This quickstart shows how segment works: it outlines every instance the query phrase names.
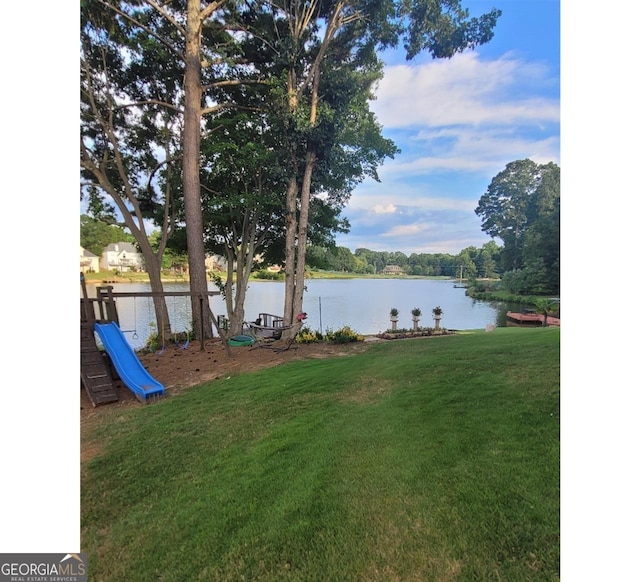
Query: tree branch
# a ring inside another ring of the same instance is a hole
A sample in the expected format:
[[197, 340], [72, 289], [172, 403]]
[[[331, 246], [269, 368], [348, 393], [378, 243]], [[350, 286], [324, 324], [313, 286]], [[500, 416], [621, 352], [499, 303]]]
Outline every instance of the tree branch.
[[170, 103], [159, 100], [153, 99], [146, 100], [114, 106], [114, 110], [123, 109], [131, 107], [141, 106], [146, 105], [158, 105], [172, 110], [182, 115], [183, 111], [179, 108]]
[[234, 106], [234, 104], [230, 103], [223, 103], [225, 104], [220, 104], [206, 108], [202, 109], [201, 114], [202, 112], [202, 116], [217, 112], [223, 109], [230, 108]]
[[219, 193], [201, 183], [200, 186], [203, 189], [212, 194], [216, 196], [220, 194]]
[[[174, 45], [164, 38], [156, 34], [154, 30], [146, 26], [133, 17], [132, 16], [107, 2], [103, 0], [96, 0], [102, 5], [118, 14], [136, 26], [139, 27], [151, 36], [156, 39], [165, 46], [176, 56], [182, 61], [184, 62], [184, 55], [174, 47]], [[184, 36], [186, 33], [182, 27], [178, 27], [179, 32]]]
[[[122, 215], [126, 225], [135, 236], [135, 232], [141, 232], [144, 227], [142, 214], [137, 200], [131, 187], [119, 147], [118, 139], [113, 126], [113, 104], [111, 96], [107, 94], [106, 99], [110, 103], [107, 114], [107, 119], [102, 115], [95, 99], [95, 95], [92, 83], [93, 78], [87, 64], [81, 58], [81, 63], [87, 74], [87, 95], [91, 109], [102, 130], [105, 137], [112, 149], [112, 157], [108, 156], [106, 147], [99, 165], [94, 161], [81, 135], [81, 166], [92, 173], [101, 189], [110, 195]], [[107, 175], [105, 168], [109, 162], [114, 162], [124, 188], [124, 193], [118, 192]], [[105, 81], [108, 84], [108, 70], [103, 62]], [[133, 210], [127, 207], [125, 200], [132, 206]], [[133, 220], [132, 214], [138, 221], [137, 225]]]
[[217, 2], [213, 2], [207, 5], [200, 13], [200, 18], [202, 22], [223, 5], [227, 0], [220, 0]]
[[163, 7], [169, 4], [169, 1], [162, 5], [158, 4], [153, 0], [145, 0], [147, 4], [156, 10], [160, 14], [164, 17], [184, 36], [186, 36], [186, 30], [174, 19], [172, 15], [167, 12]]
[[225, 81], [220, 81], [209, 84], [202, 87], [203, 92], [213, 88], [232, 86], [253, 85], [264, 85], [268, 82], [264, 80], [223, 80]]
[[346, 22], [350, 22], [359, 17], [358, 13], [346, 17], [342, 15], [342, 11], [345, 7], [345, 3], [341, 1], [336, 4], [327, 25], [322, 43], [311, 68], [308, 74], [297, 92], [298, 100], [311, 83], [315, 77], [319, 74], [319, 70], [328, 48], [336, 33]]

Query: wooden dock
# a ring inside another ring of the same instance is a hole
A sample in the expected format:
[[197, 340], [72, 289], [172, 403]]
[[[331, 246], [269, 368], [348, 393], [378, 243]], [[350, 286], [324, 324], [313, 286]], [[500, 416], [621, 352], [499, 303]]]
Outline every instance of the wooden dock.
[[[522, 325], [543, 325], [544, 321], [544, 315], [535, 313], [521, 313], [508, 311], [506, 316], [509, 321], [515, 323]], [[547, 326], [560, 326], [560, 319], [552, 316], [547, 316]]]

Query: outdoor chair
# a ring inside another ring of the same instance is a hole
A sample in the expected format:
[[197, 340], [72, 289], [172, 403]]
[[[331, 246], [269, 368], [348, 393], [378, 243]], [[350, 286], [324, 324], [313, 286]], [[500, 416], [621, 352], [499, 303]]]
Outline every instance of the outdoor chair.
[[[277, 353], [289, 350], [294, 342], [296, 337], [300, 331], [307, 316], [307, 314], [303, 312], [296, 317], [296, 322], [287, 326], [284, 325], [284, 318], [275, 315], [264, 313], [259, 314], [259, 317], [253, 322], [247, 323], [249, 332], [256, 342], [250, 349], [263, 348], [271, 349]], [[281, 339], [284, 331], [292, 330], [293, 328], [295, 331], [284, 345], [275, 345], [274, 343]]]

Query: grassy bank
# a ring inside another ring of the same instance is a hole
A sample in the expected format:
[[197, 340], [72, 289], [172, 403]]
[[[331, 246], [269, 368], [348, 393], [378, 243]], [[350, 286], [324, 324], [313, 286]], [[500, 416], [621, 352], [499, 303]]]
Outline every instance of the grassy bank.
[[[349, 273], [334, 271], [317, 271], [313, 270], [306, 273], [305, 277], [309, 279], [395, 279], [393, 278], [413, 279], [451, 280], [451, 277], [439, 277], [409, 276], [405, 275], [400, 277], [388, 275], [378, 275]], [[85, 280], [88, 282], [95, 282], [100, 283], [104, 281], [115, 282], [148, 282], [149, 278], [147, 272], [124, 272], [116, 275], [112, 272], [100, 272], [96, 273], [85, 273]], [[162, 277], [163, 281], [172, 282], [189, 282], [189, 275], [174, 276], [167, 274]], [[284, 281], [284, 274], [280, 275], [274, 275], [268, 279], [253, 274], [250, 280], [273, 280]], [[218, 273], [220, 277], [224, 280], [226, 279], [226, 273]]]
[[[149, 275], [145, 272], [123, 272], [118, 274], [108, 271], [106, 272], [88, 273], [84, 273], [85, 281], [89, 283], [101, 283], [105, 282], [114, 283], [143, 282], [149, 282]], [[189, 280], [188, 276], [182, 276], [166, 274], [162, 276], [162, 280], [166, 282], [188, 282]]]
[[104, 407], [85, 439], [100, 452], [82, 467], [82, 551], [88, 553], [90, 580], [293, 580], [297, 581], [396, 580], [558, 580], [559, 566], [559, 329], [500, 328], [491, 333], [474, 332], [436, 339], [422, 339], [374, 344], [363, 354], [341, 358], [305, 361], [202, 385], [152, 405], [127, 410]]
[[[485, 301], [497, 301], [507, 303], [526, 305], [534, 307], [538, 301], [552, 299], [552, 297], [540, 295], [520, 295], [514, 294], [501, 290], [493, 290], [487, 291], [473, 286], [469, 286], [466, 291], [466, 295], [474, 299]], [[558, 303], [558, 309], [560, 307]]]

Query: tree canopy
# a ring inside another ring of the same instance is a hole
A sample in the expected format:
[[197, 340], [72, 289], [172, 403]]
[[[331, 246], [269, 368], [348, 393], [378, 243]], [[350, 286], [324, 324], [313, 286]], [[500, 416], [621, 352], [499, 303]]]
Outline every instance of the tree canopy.
[[501, 254], [502, 266], [505, 272], [503, 279], [512, 292], [531, 293], [559, 293], [560, 245], [560, 169], [555, 163], [537, 164], [528, 158], [508, 163], [506, 168], [493, 178], [486, 192], [481, 196], [475, 213], [482, 218], [482, 230], [491, 236], [502, 240], [504, 244]]
[[111, 225], [84, 214], [80, 216], [80, 245], [94, 254], [98, 256], [102, 254], [104, 247], [112, 243], [125, 242], [135, 242], [131, 235], [118, 225]]

